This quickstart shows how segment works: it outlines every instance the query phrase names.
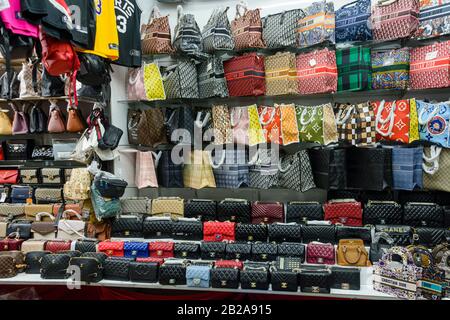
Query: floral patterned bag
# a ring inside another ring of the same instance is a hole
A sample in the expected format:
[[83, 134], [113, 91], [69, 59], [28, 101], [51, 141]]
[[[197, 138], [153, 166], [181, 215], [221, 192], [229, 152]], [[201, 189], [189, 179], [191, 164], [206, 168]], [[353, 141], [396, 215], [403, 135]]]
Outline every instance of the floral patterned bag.
[[416, 36], [419, 39], [435, 37], [448, 34], [450, 33], [450, 0], [420, 0], [419, 27]]

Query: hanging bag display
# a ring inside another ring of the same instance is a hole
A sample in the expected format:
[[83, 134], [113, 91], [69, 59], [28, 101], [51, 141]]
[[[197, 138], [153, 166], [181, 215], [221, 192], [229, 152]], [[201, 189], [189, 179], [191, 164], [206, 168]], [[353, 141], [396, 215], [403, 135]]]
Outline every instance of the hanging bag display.
[[143, 69], [144, 84], [146, 100], [152, 101], [157, 100], [165, 100], [166, 96], [164, 88], [163, 81], [158, 65], [155, 63], [147, 63], [142, 67]]
[[227, 81], [228, 90], [230, 96], [255, 96], [264, 95], [266, 91], [265, 73], [264, 64], [264, 56], [254, 53], [246, 53], [241, 56], [234, 57], [224, 62], [225, 77]]
[[266, 95], [270, 96], [279, 95], [293, 94], [297, 93], [298, 82], [297, 81], [297, 75], [295, 54], [288, 52], [279, 52], [274, 55], [266, 56], [264, 61], [265, 67]]
[[226, 105], [214, 105], [212, 108], [212, 115], [214, 131], [214, 144], [220, 145], [221, 144], [228, 144], [233, 142], [233, 138], [232, 133], [233, 135], [231, 124], [231, 120], [229, 110]]
[[315, 106], [296, 106], [296, 110], [299, 132], [299, 140], [302, 142], [314, 142], [323, 145], [327, 145], [338, 141], [338, 135], [334, 112], [331, 103]]
[[248, 133], [249, 127], [249, 117], [247, 107], [234, 107], [230, 109], [230, 119], [232, 130], [233, 138], [233, 142], [237, 144], [245, 145], [249, 145], [249, 137]]
[[300, 192], [305, 192], [311, 189], [316, 187], [314, 183], [312, 171], [310, 161], [306, 150], [302, 150], [292, 155], [288, 155], [282, 158], [279, 164], [279, 172], [278, 185], [279, 187], [297, 191]]
[[450, 181], [448, 178], [448, 173], [450, 169], [450, 149], [445, 149], [435, 146], [424, 148], [423, 159], [423, 188], [430, 190], [437, 190], [446, 192], [450, 192]]
[[47, 117], [45, 113], [43, 111], [38, 104], [34, 104], [30, 112], [30, 122], [29, 129], [30, 133], [45, 133], [47, 129]]
[[234, 41], [231, 35], [231, 26], [227, 14], [229, 7], [221, 8], [216, 8], [213, 12], [207, 23], [203, 29], [202, 36], [204, 51], [208, 53], [213, 53], [214, 51], [225, 50], [234, 50]]
[[3, 109], [1, 109], [0, 112], [0, 135], [12, 135], [12, 123], [8, 115], [9, 110]]
[[[263, 29], [260, 14], [260, 9], [248, 10], [248, 9], [245, 3], [242, 2], [236, 5], [236, 14], [235, 18], [231, 23], [231, 29], [235, 44], [235, 50], [241, 50], [249, 48], [264, 48], [265, 44], [262, 38], [262, 33]], [[245, 9], [243, 13], [241, 13], [241, 9]]]
[[17, 77], [20, 82], [19, 95], [20, 98], [24, 98], [35, 97], [39, 95], [35, 90], [37, 87], [37, 71], [34, 64], [30, 61], [22, 63], [22, 68]]
[[420, 39], [436, 37], [442, 35], [446, 35], [450, 32], [449, 28], [450, 10], [449, 12], [450, 5], [447, 1], [419, 1], [420, 8], [419, 15], [419, 26], [417, 31], [415, 37]]
[[271, 143], [278, 144], [282, 145], [283, 144], [281, 132], [281, 119], [280, 108], [276, 107], [267, 107], [263, 106], [258, 108], [259, 117], [259, 121], [261, 125], [264, 135], [265, 139], [267, 143]]
[[268, 189], [274, 187], [278, 185], [279, 173], [278, 162], [272, 162], [271, 149], [266, 149], [264, 150], [258, 149], [255, 154], [253, 159], [249, 160], [249, 187], [259, 189]]
[[69, 132], [75, 133], [82, 132], [86, 129], [86, 123], [81, 112], [81, 110], [74, 106], [72, 107], [71, 108], [68, 104], [67, 109], [67, 115], [68, 113], [66, 128], [68, 133]]
[[243, 185], [248, 185], [248, 179], [249, 172], [245, 150], [237, 148], [238, 149], [232, 149], [216, 150], [215, 157], [210, 156], [211, 165], [213, 170], [217, 188], [230, 188], [235, 189], [239, 188]]
[[173, 142], [180, 144], [193, 144], [195, 138], [194, 135], [194, 130], [195, 122], [193, 109], [188, 106], [181, 108], [166, 108], [166, 116], [165, 125], [167, 133], [167, 139]]
[[186, 61], [180, 61], [179, 63], [166, 68], [163, 75], [163, 79], [164, 89], [168, 99], [177, 99], [186, 98], [195, 99], [199, 98], [199, 95], [197, 79], [198, 78], [195, 64], [193, 62], [185, 60]]
[[64, 91], [65, 87], [64, 77], [60, 76], [52, 76], [43, 68], [40, 85], [41, 95], [44, 97], [58, 97], [66, 95]]
[[407, 89], [409, 85], [410, 53], [410, 48], [402, 48], [386, 51], [376, 52], [372, 52], [371, 60], [372, 66], [372, 89], [396, 89], [403, 90]]
[[450, 123], [450, 102], [434, 103], [428, 103], [420, 100], [416, 100], [417, 111], [418, 115], [419, 129], [420, 140], [427, 141], [441, 146], [448, 149], [450, 146], [450, 131], [449, 127]]
[[371, 50], [369, 47], [357, 46], [352, 48], [341, 49], [336, 51], [336, 58], [338, 73], [338, 81], [337, 85], [338, 91], [354, 91], [367, 90], [371, 88], [372, 75], [371, 64]]
[[198, 189], [207, 187], [214, 188], [216, 187], [213, 171], [210, 162], [209, 154], [207, 151], [197, 150], [192, 150], [190, 158], [190, 162], [185, 164], [184, 168], [183, 173], [184, 186], [189, 188]]
[[336, 104], [337, 113], [336, 116], [336, 122], [340, 142], [347, 142], [355, 146], [368, 146], [376, 144], [375, 115], [369, 102], [356, 104]]
[[297, 119], [295, 105], [293, 104], [275, 104], [274, 106], [280, 109], [281, 125], [281, 139], [284, 146], [290, 145], [290, 144], [299, 142], [299, 132]]
[[249, 146], [254, 146], [260, 144], [267, 142], [266, 141], [262, 127], [262, 126], [259, 120], [259, 116], [257, 106], [256, 104], [252, 105], [247, 107], [247, 108], [249, 119], [249, 128], [248, 132], [249, 140]]
[[146, 152], [138, 151], [136, 153], [136, 164], [135, 179], [135, 183], [138, 189], [141, 189], [149, 187], [158, 188], [158, 183], [156, 174], [155, 167], [157, 167], [159, 158], [161, 154], [157, 154], [151, 151]]
[[65, 121], [62, 113], [59, 107], [60, 106], [57, 106], [55, 101], [51, 100], [50, 103], [51, 103], [50, 107], [48, 123], [47, 129], [49, 133], [61, 133], [65, 132], [66, 128], [65, 127]]
[[164, 114], [160, 108], [150, 108], [143, 111], [140, 117], [137, 127], [137, 140], [140, 145], [152, 147], [162, 144], [166, 144], [167, 140], [166, 133], [164, 125]]
[[417, 147], [392, 147], [392, 161], [393, 189], [396, 190], [406, 190], [423, 189], [423, 175], [422, 168], [423, 162], [422, 158], [423, 154], [423, 146]]
[[[25, 111], [20, 111], [13, 103], [9, 103], [14, 112], [14, 116], [12, 126], [12, 134], [14, 135], [23, 134], [27, 134], [29, 131], [29, 121], [28, 114], [25, 113]], [[25, 105], [24, 104], [23, 109], [24, 110], [25, 109]]]
[[162, 150], [158, 152], [159, 160], [157, 164], [157, 180], [160, 187], [171, 188], [184, 188], [183, 177], [183, 163], [177, 163], [173, 161], [171, 154], [171, 150]]
[[174, 50], [171, 43], [171, 33], [168, 16], [162, 16], [158, 8], [154, 6], [151, 11], [148, 23], [143, 25], [141, 30], [142, 38], [141, 45], [143, 54], [171, 54]]
[[220, 57], [216, 56], [210, 56], [207, 60], [199, 65], [197, 70], [198, 76], [199, 97], [201, 98], [222, 97], [220, 98], [228, 97], [228, 90], [226, 81], [224, 73], [223, 63]]
[[144, 66], [139, 68], [129, 68], [128, 73], [127, 94], [128, 100], [133, 101], [147, 100], [145, 89], [144, 80]]
[[184, 14], [183, 9], [180, 4], [177, 8], [177, 24], [174, 31], [174, 39], [173, 46], [178, 53], [190, 56], [196, 57], [202, 57], [203, 45], [201, 33], [193, 14]]
[[335, 3], [323, 1], [311, 3], [311, 5], [304, 9], [305, 16], [298, 21], [298, 47], [306, 47], [318, 44], [327, 41], [331, 43], [335, 43], [335, 19], [334, 4]]
[[371, 15], [371, 0], [358, 0], [346, 4], [336, 11], [335, 23], [336, 27], [336, 43], [342, 42], [365, 41], [372, 40], [372, 31], [369, 24], [369, 20]]
[[302, 9], [294, 9], [266, 16], [262, 20], [262, 24], [263, 28], [262, 35], [264, 41], [268, 48], [272, 49], [276, 49], [288, 47], [296, 47], [297, 43], [296, 33], [298, 26], [298, 22], [305, 14]]

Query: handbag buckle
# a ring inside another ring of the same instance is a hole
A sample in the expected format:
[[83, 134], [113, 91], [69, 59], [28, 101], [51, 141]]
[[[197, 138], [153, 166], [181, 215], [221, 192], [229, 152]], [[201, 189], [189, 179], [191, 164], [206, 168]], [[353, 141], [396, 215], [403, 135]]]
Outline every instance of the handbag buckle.
[[345, 290], [349, 290], [350, 288], [350, 284], [348, 283], [342, 283], [341, 285], [341, 289]]
[[187, 257], [187, 252], [185, 251], [181, 253], [182, 258], [183, 257]]
[[226, 286], [227, 285], [227, 281], [225, 280], [221, 280], [221, 286]]
[[263, 220], [264, 222], [268, 222], [269, 220], [269, 218], [268, 217], [264, 217]]
[[210, 252], [210, 254], [209, 254], [211, 258], [214, 258], [215, 256], [215, 252]]
[[129, 236], [130, 235], [130, 231], [125, 231], [124, 234], [125, 236]]
[[241, 255], [240, 253], [236, 253], [235, 255], [236, 259], [238, 259], [242, 256]]
[[174, 279], [169, 279], [169, 283], [171, 284], [175, 284], [176, 282], [176, 280]]
[[193, 278], [193, 284], [196, 285], [200, 285], [201, 281], [199, 278], [195, 278], [194, 280]]
[[317, 260], [318, 263], [323, 263], [324, 261], [325, 260], [321, 257], [320, 256]]
[[255, 282], [251, 282], [250, 285], [251, 288], [256, 288], [256, 286], [257, 286]]
[[316, 286], [313, 286], [312, 288], [312, 292], [315, 293], [320, 293], [320, 288]]
[[261, 254], [261, 259], [266, 260], [267, 260], [267, 254]]
[[282, 288], [286, 289], [288, 286], [289, 285], [285, 282], [282, 282], [281, 284], [281, 288]]
[[162, 250], [157, 250], [157, 254], [158, 256], [162, 256], [163, 252]]
[[236, 221], [236, 216], [231, 216], [230, 219], [232, 221]]
[[253, 241], [254, 237], [251, 235], [248, 236], [248, 241]]

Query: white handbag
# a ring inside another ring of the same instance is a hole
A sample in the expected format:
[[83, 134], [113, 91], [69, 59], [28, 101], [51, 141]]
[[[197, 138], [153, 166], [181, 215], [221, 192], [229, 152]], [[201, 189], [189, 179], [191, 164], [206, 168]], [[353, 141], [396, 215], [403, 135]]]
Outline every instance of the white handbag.
[[47, 241], [34, 239], [30, 239], [23, 242], [21, 247], [21, 251], [25, 254], [29, 252], [38, 251], [44, 251], [45, 243]]
[[33, 222], [31, 226], [31, 230], [33, 234], [33, 238], [36, 240], [54, 240], [56, 237], [56, 229], [52, 223], [47, 222], [41, 222], [41, 217], [44, 216], [50, 217], [51, 221], [53, 222], [56, 218], [51, 214], [47, 212], [39, 212], [41, 213], [37, 213], [35, 218], [35, 222]]
[[[76, 240], [85, 238], [85, 223], [80, 215], [76, 211], [72, 210], [65, 210], [62, 215], [62, 219], [59, 220], [58, 225], [57, 238], [63, 240]], [[66, 218], [66, 213], [70, 213], [77, 216], [79, 220], [70, 220]]]

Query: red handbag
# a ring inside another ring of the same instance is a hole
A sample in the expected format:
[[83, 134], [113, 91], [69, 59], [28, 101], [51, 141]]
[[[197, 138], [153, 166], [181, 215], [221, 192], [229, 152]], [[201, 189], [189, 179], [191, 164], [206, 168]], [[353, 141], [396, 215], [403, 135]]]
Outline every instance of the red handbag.
[[107, 254], [108, 256], [123, 257], [124, 255], [124, 242], [119, 241], [115, 242], [109, 241], [103, 241], [98, 244], [98, 251]]
[[3, 147], [4, 146], [0, 145], [0, 161], [6, 160], [5, 159], [4, 152]]
[[252, 210], [251, 215], [252, 217], [251, 222], [254, 224], [269, 224], [279, 222], [284, 223], [284, 205], [279, 202], [261, 202], [257, 201], [252, 203]]
[[235, 240], [235, 223], [226, 221], [227, 222], [210, 221], [204, 222], [203, 227], [203, 232], [204, 236], [202, 240], [212, 242], [219, 242], [228, 240], [233, 241]]
[[404, 100], [397, 100], [392, 102], [382, 101], [374, 101], [370, 103], [374, 111], [375, 116], [376, 132], [377, 130], [376, 139], [378, 141], [385, 140], [392, 141], [396, 141], [408, 144], [410, 140], [409, 134], [410, 130], [410, 104], [408, 99]]
[[264, 57], [255, 53], [251, 53], [236, 57], [233, 58], [224, 62], [224, 70], [228, 88], [229, 96], [255, 96], [264, 95], [266, 91], [265, 78]]
[[335, 264], [336, 260], [335, 255], [335, 249], [333, 245], [329, 243], [312, 242], [307, 245], [306, 259], [307, 263], [314, 264], [326, 264], [331, 265]]
[[18, 182], [19, 174], [19, 170], [0, 170], [0, 184], [17, 184]]
[[[1, 240], [0, 241], [0, 251], [19, 251], [21, 250], [21, 246], [24, 241], [24, 239], [19, 239], [16, 233], [13, 233], [7, 237]], [[13, 234], [15, 234], [16, 236], [17, 237], [12, 237]]]
[[216, 268], [236, 268], [242, 270], [243, 268], [243, 262], [238, 260], [218, 260], [214, 264]]
[[335, 224], [341, 224], [347, 226], [362, 226], [362, 207], [361, 203], [355, 200], [351, 199], [341, 199], [337, 200], [332, 200], [328, 202], [324, 205], [324, 220], [328, 220]]
[[164, 262], [165, 261], [164, 258], [148, 257], [146, 258], [136, 258], [136, 262], [149, 263], [157, 263], [158, 265], [162, 265]]
[[45, 244], [44, 249], [45, 251], [49, 251], [52, 253], [56, 253], [62, 251], [66, 251], [70, 250], [71, 246], [71, 241], [67, 240], [69, 241], [47, 241]]
[[149, 249], [150, 257], [153, 258], [167, 258], [174, 257], [174, 243], [172, 242], [152, 242], [150, 243], [149, 244]]
[[279, 107], [269, 107], [263, 106], [258, 108], [259, 118], [264, 135], [267, 143], [283, 144], [281, 130], [281, 115]]

